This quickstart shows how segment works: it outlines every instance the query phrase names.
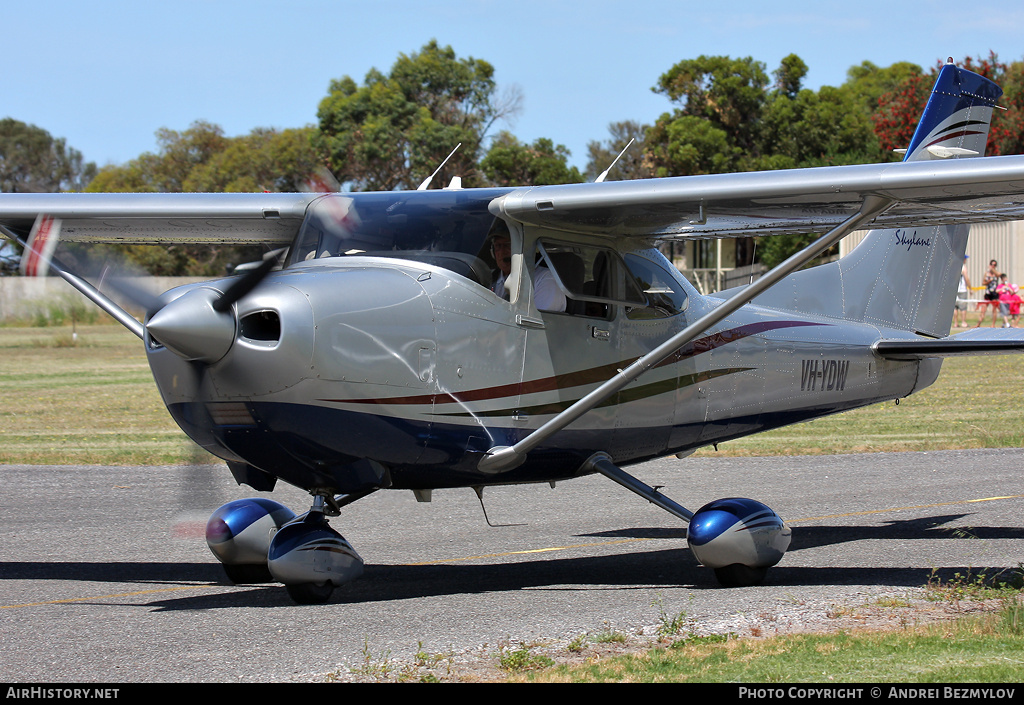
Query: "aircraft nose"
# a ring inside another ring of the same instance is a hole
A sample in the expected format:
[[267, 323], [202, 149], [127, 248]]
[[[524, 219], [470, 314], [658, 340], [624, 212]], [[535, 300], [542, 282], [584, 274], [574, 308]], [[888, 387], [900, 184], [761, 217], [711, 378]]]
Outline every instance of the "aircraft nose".
[[233, 311], [219, 311], [213, 306], [222, 294], [211, 288], [203, 287], [189, 291], [156, 311], [146, 324], [146, 330], [153, 339], [186, 360], [213, 364], [225, 356], [235, 340], [237, 324]]

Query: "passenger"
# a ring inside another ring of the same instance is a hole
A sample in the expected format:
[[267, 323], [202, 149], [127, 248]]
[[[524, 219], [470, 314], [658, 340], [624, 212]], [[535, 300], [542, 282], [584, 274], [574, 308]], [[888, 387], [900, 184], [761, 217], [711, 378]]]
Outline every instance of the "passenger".
[[541, 263], [536, 266], [534, 273], [534, 301], [537, 308], [544, 311], [565, 312], [566, 308], [566, 298], [558, 286], [552, 273], [546, 265]]

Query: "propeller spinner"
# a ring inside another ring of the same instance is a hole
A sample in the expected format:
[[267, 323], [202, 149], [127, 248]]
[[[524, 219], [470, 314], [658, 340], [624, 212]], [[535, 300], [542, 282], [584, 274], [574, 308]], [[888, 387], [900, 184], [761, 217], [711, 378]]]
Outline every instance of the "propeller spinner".
[[146, 330], [151, 337], [186, 360], [190, 361], [212, 364], [223, 358], [235, 340], [237, 329], [237, 321], [232, 308], [233, 304], [256, 287], [275, 266], [283, 250], [277, 250], [267, 254], [257, 267], [247, 270], [222, 292], [209, 286], [194, 289], [149, 313]]

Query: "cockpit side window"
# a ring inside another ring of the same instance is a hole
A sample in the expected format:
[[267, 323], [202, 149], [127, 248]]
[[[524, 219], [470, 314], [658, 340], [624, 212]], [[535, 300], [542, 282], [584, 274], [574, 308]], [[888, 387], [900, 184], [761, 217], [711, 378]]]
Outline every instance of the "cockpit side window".
[[631, 319], [646, 319], [661, 318], [675, 315], [685, 310], [688, 304], [687, 292], [675, 277], [662, 265], [638, 254], [626, 254], [624, 260], [643, 291], [646, 305], [626, 308], [627, 317]]
[[603, 318], [611, 317], [611, 305], [642, 306], [646, 300], [641, 290], [618, 254], [612, 249], [586, 245], [564, 243], [545, 239], [538, 241], [539, 267], [543, 265], [550, 269], [559, 288], [566, 298], [565, 312], [569, 314]]

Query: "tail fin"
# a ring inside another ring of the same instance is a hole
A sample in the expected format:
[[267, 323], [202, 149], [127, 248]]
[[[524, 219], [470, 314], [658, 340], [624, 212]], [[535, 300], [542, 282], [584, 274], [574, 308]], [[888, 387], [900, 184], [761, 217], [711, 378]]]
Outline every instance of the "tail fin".
[[958, 68], [949, 59], [940, 72], [932, 92], [903, 161], [916, 161], [984, 155], [993, 108], [1003, 92], [996, 84], [981, 76]]
[[[857, 321], [939, 337], [948, 335], [967, 243], [968, 225], [871, 231], [851, 253], [836, 262], [796, 273], [757, 302]], [[985, 77], [957, 68], [951, 61], [942, 68], [903, 161], [974, 157], [984, 154], [993, 108], [1003, 91]]]

